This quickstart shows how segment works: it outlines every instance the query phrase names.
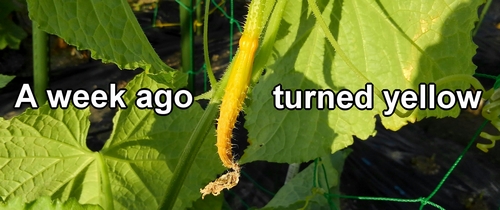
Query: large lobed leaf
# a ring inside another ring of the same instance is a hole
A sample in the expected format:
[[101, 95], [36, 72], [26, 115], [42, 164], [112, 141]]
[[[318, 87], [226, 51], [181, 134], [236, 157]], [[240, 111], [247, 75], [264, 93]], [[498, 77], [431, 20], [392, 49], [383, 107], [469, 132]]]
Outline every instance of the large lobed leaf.
[[[4, 200], [21, 197], [23, 202], [30, 202], [41, 196], [47, 196], [64, 201], [71, 197], [76, 198], [80, 204], [97, 204], [108, 210], [112, 205], [116, 209], [157, 209], [177, 163], [178, 159], [203, 111], [197, 103], [185, 110], [175, 109], [167, 116], [159, 116], [149, 109], [141, 110], [134, 106], [135, 94], [142, 86], [154, 90], [168, 87], [155, 81], [142, 72], [127, 85], [127, 92], [124, 97], [129, 108], [119, 110], [113, 121], [115, 126], [112, 135], [100, 152], [93, 152], [86, 148], [86, 137], [89, 126], [89, 109], [81, 110], [71, 107], [66, 110], [58, 109], [51, 109], [46, 105], [36, 110], [29, 110], [12, 120], [0, 120], [0, 197]], [[209, 133], [205, 144], [201, 149], [182, 188], [175, 206], [176, 209], [186, 209], [201, 196], [198, 190], [224, 169], [217, 160], [214, 133]]]
[[[356, 107], [346, 111], [337, 109], [333, 110], [276, 110], [271, 92], [277, 84], [282, 84], [283, 88], [295, 90], [330, 89], [336, 93], [344, 88], [354, 92], [364, 88], [367, 81], [357, 76], [341, 57], [337, 55], [305, 1], [290, 1], [286, 6], [270, 63], [265, 74], [253, 90], [251, 103], [247, 109], [247, 120], [245, 125], [249, 132], [250, 147], [246, 150], [241, 162], [248, 162], [259, 160], [278, 162], [303, 162], [338, 150], [352, 144], [353, 135], [363, 139], [375, 134], [375, 116], [379, 114], [386, 108], [385, 103], [374, 95], [374, 110], [359, 111]], [[475, 69], [471, 59], [475, 52], [476, 47], [471, 38], [471, 32], [477, 19], [477, 10], [480, 0], [442, 0], [438, 1], [388, 0], [368, 1], [316, 0], [322, 15], [331, 32], [352, 63], [379, 89], [414, 89], [418, 91], [418, 84], [422, 82], [429, 83], [449, 75], [460, 74], [473, 74]], [[441, 117], [458, 115], [459, 110], [457, 106], [451, 110], [416, 111], [409, 117], [402, 119], [395, 115], [381, 118], [387, 128], [396, 130], [407, 123], [426, 117], [434, 116]], [[456, 82], [441, 86], [437, 89], [466, 89], [470, 86], [464, 82]]]
[[[135, 81], [127, 86], [128, 92], [124, 97], [128, 102], [128, 108], [119, 111], [113, 121], [116, 126], [110, 138], [106, 143], [102, 151], [105, 157], [111, 157], [106, 160], [113, 171], [110, 175], [112, 182], [121, 187], [116, 189], [116, 195], [119, 195], [120, 199], [115, 199], [115, 206], [136, 209], [153, 209], [158, 207], [158, 201], [164, 197], [164, 193], [179, 158], [203, 112], [200, 106], [196, 103], [187, 110], [175, 109], [167, 116], [156, 115], [153, 110], [142, 110], [137, 108], [134, 103], [136, 91], [146, 87], [154, 92], [159, 88], [166, 88], [166, 86], [158, 83], [147, 75], [142, 74], [133, 80]], [[200, 150], [177, 199], [174, 209], [184, 209], [190, 206], [192, 202], [201, 197], [199, 190], [207, 183], [215, 178], [217, 174], [225, 171], [218, 159], [214, 145], [215, 135], [213, 129], [207, 136], [204, 145]], [[122, 179], [125, 175], [128, 179]], [[136, 177], [141, 178], [139, 182]]]
[[50, 0], [46, 1], [28, 0], [28, 8], [30, 17], [43, 30], [61, 37], [70, 44], [76, 46], [80, 49], [89, 49], [93, 58], [100, 59], [105, 63], [112, 62], [116, 64], [123, 69], [132, 69], [141, 68], [155, 72], [162, 70], [172, 70], [157, 55], [144, 34], [131, 9], [127, 1], [119, 0]]

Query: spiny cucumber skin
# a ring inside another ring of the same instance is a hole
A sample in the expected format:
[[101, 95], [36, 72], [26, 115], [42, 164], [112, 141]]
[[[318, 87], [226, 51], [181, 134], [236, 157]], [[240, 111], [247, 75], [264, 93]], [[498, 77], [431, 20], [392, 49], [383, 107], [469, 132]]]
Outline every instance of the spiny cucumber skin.
[[251, 38], [244, 34], [239, 40], [240, 48], [235, 59], [228, 83], [226, 87], [220, 110], [220, 116], [218, 121], [217, 134], [217, 147], [219, 156], [225, 167], [232, 168], [234, 164], [232, 153], [232, 143], [231, 145], [232, 132], [239, 112], [242, 108], [243, 103], [245, 99], [252, 72], [254, 57], [258, 44], [258, 38]]
[[247, 19], [244, 28], [243, 34], [244, 34], [253, 39], [253, 38], [257, 38], [258, 39], [261, 33], [263, 28], [262, 23], [262, 18], [264, 9], [264, 5], [263, 0], [253, 0], [250, 4]]
[[242, 106], [245, 99], [251, 76], [255, 54], [259, 44], [259, 38], [262, 31], [262, 14], [264, 10], [262, 0], [253, 0], [250, 5], [247, 19], [242, 36], [239, 41], [239, 49], [234, 61], [227, 86], [226, 86], [224, 95], [220, 109], [220, 116], [218, 121], [217, 134], [217, 141], [216, 145], [218, 149], [219, 156], [224, 166], [228, 168], [237, 168], [237, 164], [233, 159], [231, 138], [238, 114], [242, 110]]

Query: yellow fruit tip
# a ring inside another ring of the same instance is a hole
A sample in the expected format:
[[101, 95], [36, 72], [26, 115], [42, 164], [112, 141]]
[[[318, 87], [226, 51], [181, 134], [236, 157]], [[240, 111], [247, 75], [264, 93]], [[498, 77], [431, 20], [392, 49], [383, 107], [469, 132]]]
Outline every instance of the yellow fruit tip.
[[233, 170], [221, 176], [214, 181], [209, 183], [209, 184], [202, 189], [200, 189], [200, 193], [202, 194], [202, 198], [203, 200], [206, 195], [211, 194], [217, 196], [225, 189], [230, 189], [237, 185], [239, 181], [240, 173], [240, 167], [238, 163], [233, 163], [232, 167], [230, 168]]

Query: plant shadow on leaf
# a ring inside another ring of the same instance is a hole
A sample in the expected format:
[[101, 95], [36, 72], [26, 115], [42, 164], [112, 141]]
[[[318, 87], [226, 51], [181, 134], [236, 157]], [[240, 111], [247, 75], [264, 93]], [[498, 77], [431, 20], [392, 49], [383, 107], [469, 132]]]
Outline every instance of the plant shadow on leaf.
[[[313, 101], [311, 110], [277, 110], [273, 103], [274, 99], [270, 93], [277, 84], [282, 84], [282, 89], [301, 90], [324, 89], [325, 84], [318, 84], [309, 78], [322, 77], [317, 74], [331, 76], [332, 62], [326, 59], [320, 64], [324, 69], [315, 69], [302, 59], [306, 56], [313, 57], [335, 52], [331, 46], [322, 35], [319, 28], [313, 27], [316, 21], [315, 17], [307, 11], [307, 2], [303, 0], [301, 5], [303, 9], [291, 12], [290, 16], [294, 15], [299, 16], [301, 20], [298, 26], [297, 32], [291, 40], [284, 39], [291, 34], [289, 26], [295, 25], [283, 19], [279, 29], [277, 41], [292, 43], [290, 49], [279, 55], [284, 52], [277, 48], [278, 43], [273, 50], [274, 63], [268, 67], [268, 70], [253, 90], [252, 99], [253, 103], [248, 107], [245, 126], [249, 132], [249, 145], [241, 159], [242, 164], [258, 160], [263, 160], [275, 162], [305, 162], [326, 154], [330, 154], [333, 141], [338, 135], [328, 124], [329, 110], [316, 110], [316, 102]], [[324, 41], [318, 46], [314, 46], [315, 51], [311, 52], [301, 51], [310, 44], [308, 39], [312, 35]], [[345, 88], [335, 86], [332, 80], [326, 79], [327, 86], [335, 92]], [[336, 17], [341, 18], [340, 8], [334, 11]], [[294, 96], [292, 102], [296, 101]]]
[[[88, 166], [82, 169], [81, 172], [76, 175], [74, 179], [62, 186], [61, 187], [60, 189], [56, 191], [51, 195], [51, 199], [54, 200], [58, 199], [65, 200], [72, 198], [78, 198], [82, 195], [83, 191], [83, 188], [81, 184], [78, 183], [84, 183], [85, 181], [85, 175], [91, 165], [88, 165]], [[71, 193], [69, 194], [68, 195], [66, 191], [69, 187]]]
[[[341, 89], [358, 90], [366, 81], [357, 76], [334, 51], [326, 40], [304, 1], [303, 4], [288, 5], [278, 35], [273, 51], [274, 64], [267, 67], [267, 71], [253, 90], [252, 101], [247, 111], [245, 127], [249, 130], [249, 145], [240, 162], [246, 163], [258, 160], [273, 162], [303, 162], [329, 152], [332, 145], [334, 150], [352, 144], [352, 134], [363, 140], [374, 134], [375, 116], [385, 108], [382, 100], [375, 98], [374, 111], [361, 111], [354, 107], [347, 111], [338, 110], [328, 111], [314, 109], [307, 111], [276, 110], [273, 105], [274, 99], [270, 93], [277, 84], [282, 84], [283, 89], [330, 89], [337, 93]], [[417, 4], [397, 3], [387, 0], [381, 0], [377, 2], [363, 1], [336, 3], [334, 7], [342, 7], [342, 16], [334, 14], [333, 1], [316, 1], [324, 17], [328, 14], [331, 19], [325, 21], [344, 52], [354, 65], [379, 89], [409, 89], [417, 91], [420, 83], [429, 83], [450, 75], [474, 73], [474, 66], [471, 59], [475, 49], [471, 36], [474, 20], [477, 20], [477, 9], [479, 1], [464, 3], [451, 1], [435, 4], [424, 0]], [[440, 109], [419, 111], [410, 117], [403, 119], [395, 115], [383, 119], [387, 128], [398, 129], [409, 121], [435, 116], [441, 117], [458, 115], [459, 110], [456, 106], [451, 112]], [[465, 81], [438, 86], [438, 90], [445, 89], [466, 89], [470, 87]], [[338, 32], [335, 26], [340, 26]], [[320, 58], [331, 59], [325, 61]]]
[[[423, 83], [428, 84], [450, 75], [461, 74], [473, 75], [475, 71], [476, 67], [472, 62], [472, 58], [475, 53], [476, 46], [472, 41], [472, 30], [474, 27], [474, 21], [477, 21], [477, 9], [481, 1], [448, 5], [449, 9], [437, 16], [432, 16], [436, 14], [414, 15], [406, 19], [420, 18], [420, 27], [411, 38], [403, 29], [405, 19], [397, 21], [390, 16], [388, 10], [380, 0], [376, 0], [377, 4], [387, 18], [398, 33], [406, 39], [411, 46], [410, 50], [404, 54], [409, 61], [401, 61], [401, 72], [403, 77], [408, 84], [406, 88], [415, 90], [419, 95], [419, 84]], [[410, 122], [419, 121], [424, 118], [431, 117], [443, 118], [444, 117], [457, 117], [460, 112], [460, 108], [456, 105], [450, 110], [444, 110], [436, 106], [436, 110], [421, 110], [417, 108], [411, 116], [405, 119]], [[452, 90], [465, 90], [470, 88], [470, 84], [465, 81], [456, 81], [449, 83], [436, 85], [436, 94], [445, 89]], [[383, 125], [392, 130], [397, 130], [407, 123], [401, 123], [401, 119], [396, 115], [382, 118]], [[436, 96], [427, 94], [426, 99]], [[412, 65], [412, 60], [417, 60]], [[439, 27], [440, 31], [434, 29]], [[403, 62], [409, 63], [409, 65], [404, 64]], [[429, 106], [428, 101], [425, 106]], [[405, 91], [401, 87], [400, 90]], [[406, 31], [411, 30], [407, 28]]]
[[[331, 21], [329, 27], [332, 34], [335, 39], [338, 39], [339, 31], [339, 23], [342, 17], [342, 6], [344, 1], [342, 0], [338, 0], [340, 1], [334, 1], [333, 9], [332, 14], [335, 18], [336, 21]], [[343, 88], [337, 87], [332, 79], [333, 76], [332, 73], [335, 69], [333, 67], [333, 59], [324, 59], [323, 70], [325, 81], [327, 85], [334, 88], [335, 89], [345, 89]], [[332, 56], [330, 57], [335, 57], [335, 50], [332, 48], [328, 42], [325, 45], [325, 50]], [[318, 5], [320, 9], [325, 7], [322, 5]]]
[[[179, 113], [176, 118], [169, 123], [165, 123], [164, 116], [155, 115], [156, 120], [152, 126], [151, 133], [147, 135], [158, 139], [162, 139], [168, 152], [169, 158], [166, 163], [169, 170], [173, 172], [176, 167], [180, 167], [179, 163], [180, 157], [185, 150], [192, 133], [201, 117], [203, 112], [200, 105], [195, 102], [188, 110], [174, 109], [173, 112]], [[175, 205], [174, 209], [179, 209], [191, 206], [193, 202], [201, 197], [199, 189], [203, 188], [206, 184], [215, 179], [217, 175], [223, 173], [225, 169], [220, 162], [216, 152], [217, 148], [214, 146], [215, 138], [215, 130], [212, 128], [206, 136], [202, 146], [197, 154], [195, 159], [185, 179]], [[170, 134], [166, 139], [167, 133], [159, 133], [153, 131], [164, 130], [168, 126], [169, 133], [183, 132], [178, 136]]]
[[[283, 152], [283, 145], [298, 143], [283, 136], [291, 136], [294, 132], [282, 132], [278, 129], [269, 131], [273, 127], [281, 126], [295, 129], [298, 124], [301, 129], [305, 128], [316, 129], [313, 124], [285, 122], [284, 117], [276, 115], [283, 120], [275, 120], [272, 125], [259, 123], [276, 112], [296, 114], [300, 111], [280, 111], [272, 110], [270, 91], [274, 85], [281, 83], [286, 88], [293, 89], [297, 88], [306, 89], [315, 88], [330, 89], [336, 92], [342, 87], [351, 90], [359, 89], [368, 81], [374, 83], [378, 88], [397, 89], [415, 89], [420, 82], [432, 82], [445, 76], [467, 72], [473, 68], [470, 58], [474, 52], [470, 38], [470, 31], [473, 25], [471, 20], [476, 20], [476, 7], [468, 8], [458, 3], [446, 3], [439, 5], [444, 8], [443, 14], [425, 7], [413, 7], [407, 4], [395, 5], [390, 1], [380, 1], [378, 2], [344, 2], [341, 19], [337, 19], [340, 25], [338, 41], [346, 55], [369, 81], [363, 79], [356, 75], [340, 56], [335, 56], [327, 50], [330, 46], [325, 44], [323, 31], [318, 31], [319, 26], [315, 24], [303, 9], [292, 8], [303, 12], [300, 14], [289, 12], [285, 14], [284, 20], [299, 21], [300, 24], [292, 24], [284, 39], [277, 41], [275, 52], [281, 52], [282, 56], [270, 68], [270, 74], [264, 76], [254, 90], [253, 99], [267, 104], [262, 106], [254, 102], [249, 108], [248, 127], [251, 144], [248, 155], [274, 141], [280, 141], [274, 150], [280, 150], [285, 156], [292, 152]], [[374, 111], [360, 111], [354, 107], [349, 110], [334, 110], [328, 113], [328, 119], [320, 124], [328, 124], [339, 135], [332, 145], [333, 151], [352, 144], [351, 134], [364, 139], [374, 134], [375, 120], [374, 116], [384, 109], [384, 102], [376, 98]], [[393, 115], [389, 120], [385, 119], [385, 126], [392, 129], [398, 129], [409, 121], [414, 121], [415, 116], [403, 119]], [[333, 20], [337, 17], [328, 11], [332, 9], [333, 2], [318, 2], [323, 11]], [[318, 65], [322, 58], [330, 58], [335, 61], [333, 70], [328, 68], [328, 74], [324, 74], [326, 65]], [[252, 158], [283, 162], [291, 160], [275, 156], [263, 157], [260, 152]], [[464, 9], [469, 9], [468, 13], [448, 18], [456, 22], [447, 26], [446, 18], [453, 12], [464, 13]], [[436, 109], [429, 114], [425, 113], [422, 117], [453, 114]], [[444, 33], [443, 41], [454, 47], [439, 45], [435, 48], [433, 46]], [[464, 89], [469, 86], [465, 84], [444, 86], [451, 89]], [[329, 86], [328, 79], [322, 78], [320, 74], [324, 76], [331, 74], [335, 86]], [[327, 19], [326, 23], [334, 33], [336, 24]], [[312, 80], [313, 85], [304, 84], [302, 77]], [[299, 159], [300, 155], [294, 156], [292, 160], [307, 160], [312, 157]], [[439, 33], [437, 29], [448, 31]], [[462, 26], [468, 23], [470, 28]], [[244, 156], [244, 161], [251, 162]], [[287, 88], [287, 82], [292, 83]], [[315, 113], [316, 109], [308, 112]], [[314, 138], [314, 134], [307, 137]], [[383, 6], [390, 5], [389, 9]], [[426, 64], [422, 67], [422, 61]]]
[[[480, 1], [471, 2], [452, 5], [452, 12], [448, 12], [438, 18], [446, 18], [432, 23], [442, 25], [439, 31], [428, 30], [421, 34], [420, 39], [424, 39], [427, 34], [434, 42], [425, 47], [418, 39], [411, 43], [413, 47], [411, 52], [416, 61], [408, 73], [409, 82], [408, 89], [414, 89], [418, 94], [418, 87], [420, 83], [430, 83], [447, 76], [457, 74], [473, 74], [476, 67], [472, 62], [472, 56], [474, 55], [476, 46], [472, 41], [471, 33], [474, 26], [473, 20], [477, 20], [477, 9]], [[387, 167], [366, 166], [362, 164], [359, 169], [351, 169], [361, 176], [353, 177], [343, 178], [342, 182], [343, 186], [359, 186], [350, 192], [355, 195], [362, 194], [367, 196], [396, 197], [411, 199], [428, 196], [442, 178], [425, 178], [421, 180], [416, 180], [415, 171], [405, 171], [395, 166], [391, 168]], [[348, 209], [419, 209], [420, 203], [376, 202], [369, 200], [363, 201], [357, 200], [349, 200], [357, 203]], [[461, 186], [456, 183], [450, 185], [450, 178], [444, 186], [431, 200], [446, 209], [459, 209], [465, 207], [458, 202], [452, 202], [456, 197], [457, 190], [452, 190], [446, 185]], [[445, 111], [439, 108], [435, 110], [421, 110], [416, 109], [414, 114], [418, 121], [426, 117], [457, 117], [460, 112], [458, 107]], [[471, 87], [465, 80], [437, 86], [437, 91], [445, 89], [454, 90], [458, 89], [463, 90]], [[390, 17], [389, 13], [382, 2], [378, 0], [377, 5], [383, 10], [385, 15], [399, 32], [403, 34], [403, 24], [398, 25], [397, 21]], [[388, 151], [384, 153], [402, 153], [397, 147], [409, 147], [408, 143], [402, 143], [392, 140], [388, 143], [395, 151]], [[397, 190], [382, 190], [381, 186], [389, 186], [386, 184], [400, 186], [404, 194]], [[376, 156], [367, 159], [371, 162], [388, 162]], [[392, 176], [401, 177], [399, 180], [387, 178], [384, 183], [381, 179], [373, 180], [377, 177], [390, 177]], [[371, 173], [372, 179], [359, 184], [359, 178], [367, 179], [366, 173]], [[404, 134], [415, 135], [414, 127], [410, 132], [399, 133], [396, 135], [404, 138]], [[360, 157], [367, 158], [366, 150], [355, 150], [353, 153], [364, 154]], [[432, 29], [426, 25], [426, 18], [422, 17], [422, 29]], [[436, 142], [425, 139], [419, 139], [423, 141], [430, 141], [424, 144], [436, 145]], [[356, 142], [366, 148], [373, 143]], [[450, 177], [453, 181], [455, 175], [462, 173], [454, 170]], [[460, 153], [452, 154], [455, 160]], [[380, 145], [371, 149], [381, 150]], [[415, 46], [422, 46], [420, 52]], [[386, 141], [384, 132], [381, 137]], [[433, 207], [426, 206], [425, 208], [433, 209]], [[400, 118], [394, 115], [390, 118]], [[441, 125], [435, 129], [442, 129]], [[361, 162], [366, 160], [356, 159]], [[442, 149], [435, 152], [442, 152]], [[426, 150], [431, 151], [431, 147]], [[383, 129], [381, 125], [379, 129]], [[414, 40], [408, 37], [409, 40]]]
[[[143, 73], [129, 83], [127, 87], [129, 91], [123, 96], [129, 108], [119, 111], [113, 121], [116, 126], [113, 133], [101, 152], [105, 155], [110, 172], [111, 184], [118, 186], [126, 186], [127, 191], [115, 190], [119, 195], [115, 202], [123, 206], [131, 206], [139, 208], [158, 208], [159, 203], [164, 197], [165, 189], [169, 184], [173, 172], [192, 132], [203, 113], [200, 105], [196, 103], [187, 109], [173, 108], [169, 115], [163, 116], [158, 115], [151, 109], [140, 109], [135, 106], [136, 92], [143, 87], [149, 87], [153, 93], [160, 89], [168, 88], [166, 84], [159, 83], [147, 75]], [[207, 139], [198, 154], [182, 188], [173, 209], [185, 209], [191, 206], [192, 202], [201, 197], [199, 189], [216, 177], [217, 174], [224, 171], [218, 160], [214, 144], [216, 135], [212, 132], [207, 135]]]
[[[472, 63], [472, 58], [476, 52], [477, 45], [472, 42], [472, 31], [474, 27], [474, 22], [468, 20], [472, 19], [477, 21], [477, 15], [478, 3], [471, 2], [469, 3], [462, 3], [455, 7], [454, 11], [447, 17], [440, 32], [441, 36], [441, 41], [426, 48], [422, 55], [418, 64], [418, 73], [413, 81], [413, 89], [418, 89], [419, 82], [429, 83], [450, 75], [461, 74], [473, 75], [477, 67]], [[445, 111], [439, 108], [435, 110], [418, 110], [417, 121], [425, 117], [436, 117], [440, 118], [447, 117], [457, 117], [460, 113], [460, 108], [456, 105], [451, 110]], [[470, 88], [470, 84], [466, 81], [455, 81], [455, 82], [444, 84], [437, 86], [437, 92], [446, 89], [454, 91], [457, 90], [465, 90]]]

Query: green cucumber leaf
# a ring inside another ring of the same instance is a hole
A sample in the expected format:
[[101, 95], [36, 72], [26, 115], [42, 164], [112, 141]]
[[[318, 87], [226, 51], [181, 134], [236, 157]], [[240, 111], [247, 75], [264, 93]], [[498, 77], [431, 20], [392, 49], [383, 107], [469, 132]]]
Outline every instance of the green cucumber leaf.
[[[203, 111], [197, 103], [185, 110], [174, 108], [168, 116], [159, 116], [149, 109], [140, 109], [135, 106], [135, 93], [144, 86], [154, 91], [159, 88], [168, 88], [167, 86], [157, 83], [142, 72], [128, 84], [124, 99], [129, 108], [119, 110], [113, 121], [115, 125], [111, 137], [100, 152], [91, 152], [86, 145], [86, 138], [90, 123], [88, 117], [90, 113], [89, 109], [80, 110], [73, 107], [66, 109], [51, 109], [47, 104], [35, 110], [31, 109], [10, 120], [0, 119], [0, 196], [4, 201], [14, 197], [21, 197], [23, 202], [30, 202], [42, 196], [49, 196], [53, 199], [67, 200], [71, 197], [77, 199], [80, 204], [97, 204], [109, 210], [113, 205], [115, 209], [158, 209], [158, 203], [163, 197], [174, 169], [183, 150]], [[191, 206], [194, 201], [201, 197], [199, 190], [224, 170], [218, 159], [214, 145], [216, 135], [212, 132], [207, 135], [206, 144], [202, 147], [185, 181], [174, 209], [185, 209]]]
[[3, 88], [4, 87], [11, 81], [16, 77], [14, 76], [8, 75], [4, 75], [0, 74], [0, 88]]
[[[314, 101], [312, 110], [276, 110], [271, 92], [277, 84], [281, 84], [283, 89], [300, 90], [325, 89], [332, 90], [337, 93], [344, 88], [353, 92], [365, 88], [366, 81], [358, 76], [335, 51], [327, 39], [306, 1], [298, 3], [288, 3], [286, 7], [266, 73], [252, 91], [251, 102], [246, 111], [246, 121], [245, 126], [249, 131], [249, 147], [241, 158], [242, 163], [260, 160], [276, 162], [304, 162], [346, 147], [352, 144], [354, 135], [361, 139], [366, 139], [375, 133], [375, 116], [380, 114], [386, 107], [385, 103], [374, 94], [374, 110], [359, 110], [354, 106], [348, 110], [341, 110], [336, 106], [334, 110], [318, 110]], [[380, 90], [411, 89], [418, 91], [419, 82], [430, 83], [449, 75], [462, 74], [472, 75], [476, 69], [471, 60], [477, 46], [472, 42], [471, 32], [477, 19], [477, 8], [483, 1], [448, 0], [440, 1], [405, 0], [353, 1], [316, 0], [317, 4], [328, 27], [351, 62]], [[408, 123], [427, 117], [456, 117], [461, 111], [456, 107], [451, 110], [442, 109], [417, 111], [407, 118], [401, 118], [395, 115], [381, 118], [387, 128], [396, 130]], [[439, 86], [438, 89], [465, 90], [471, 86], [465, 82], [455, 82]]]
[[10, 210], [14, 209], [18, 210], [22, 209], [29, 210], [36, 210], [40, 209], [49, 210], [63, 210], [67, 209], [78, 210], [98, 210], [102, 209], [99, 205], [91, 205], [87, 204], [83, 205], [78, 203], [79, 202], [72, 198], [64, 202], [58, 200], [54, 201], [49, 198], [51, 197], [41, 197], [29, 203], [24, 203], [20, 197], [15, 197], [11, 199], [4, 203], [0, 202], [0, 209]]
[[[327, 188], [330, 188], [330, 194], [338, 194], [339, 192], [340, 175], [343, 169], [344, 162], [351, 150], [345, 150], [343, 151], [339, 151], [331, 155], [327, 155], [322, 157], [318, 164], [312, 163], [283, 186], [273, 198], [263, 209], [298, 209], [307, 206], [305, 209], [331, 209], [329, 205], [336, 205], [336, 209], [339, 209], [339, 198], [331, 198], [333, 202], [329, 204], [324, 194], [329, 192]], [[316, 176], [317, 183], [314, 187], [314, 176]], [[321, 164], [323, 164], [325, 170], [324, 172]]]
[[96, 59], [101, 59], [106, 63], [115, 63], [120, 69], [131, 69], [142, 68], [148, 71], [154, 72], [158, 72], [162, 70], [174, 71], [164, 63], [155, 52], [141, 28], [130, 7], [127, 1], [112, 1], [90, 0], [86, 1], [66, 0], [52, 0], [46, 1], [28, 0], [28, 7], [30, 18], [43, 30], [49, 33], [54, 34], [62, 38], [68, 43], [75, 46], [79, 49], [89, 49], [92, 57]]
[[156, 82], [160, 84], [162, 84], [172, 88], [178, 88], [185, 87], [187, 84], [187, 79], [188, 75], [183, 73], [179, 71], [174, 71], [172, 72], [160, 72], [156, 74], [150, 74], [146, 75], [148, 76]]
[[[195, 104], [187, 110], [175, 109], [167, 116], [156, 115], [153, 110], [141, 110], [135, 106], [135, 93], [140, 89], [146, 87], [154, 92], [159, 88], [167, 88], [167, 86], [157, 83], [147, 75], [141, 74], [126, 86], [128, 91], [124, 96], [124, 100], [129, 101], [127, 109], [119, 110], [113, 121], [116, 126], [110, 138], [106, 143], [102, 151], [105, 157], [112, 157], [106, 160], [114, 171], [110, 176], [122, 177], [130, 174], [130, 180], [121, 179], [111, 180], [118, 185], [125, 185], [127, 190], [122, 189], [115, 192], [123, 195], [122, 199], [116, 199], [115, 204], [119, 203], [120, 207], [136, 209], [156, 209], [159, 201], [164, 197], [165, 190], [184, 148], [203, 112], [199, 104]], [[206, 184], [215, 179], [217, 174], [221, 173], [225, 170], [219, 162], [214, 143], [216, 143], [214, 129], [207, 136], [204, 144], [197, 156], [186, 179], [175, 204], [174, 209], [185, 209], [190, 206], [192, 202], [201, 197], [199, 190]], [[129, 199], [130, 195], [141, 197], [141, 205], [136, 205], [139, 198]], [[137, 182], [137, 177], [141, 178], [142, 182]]]

